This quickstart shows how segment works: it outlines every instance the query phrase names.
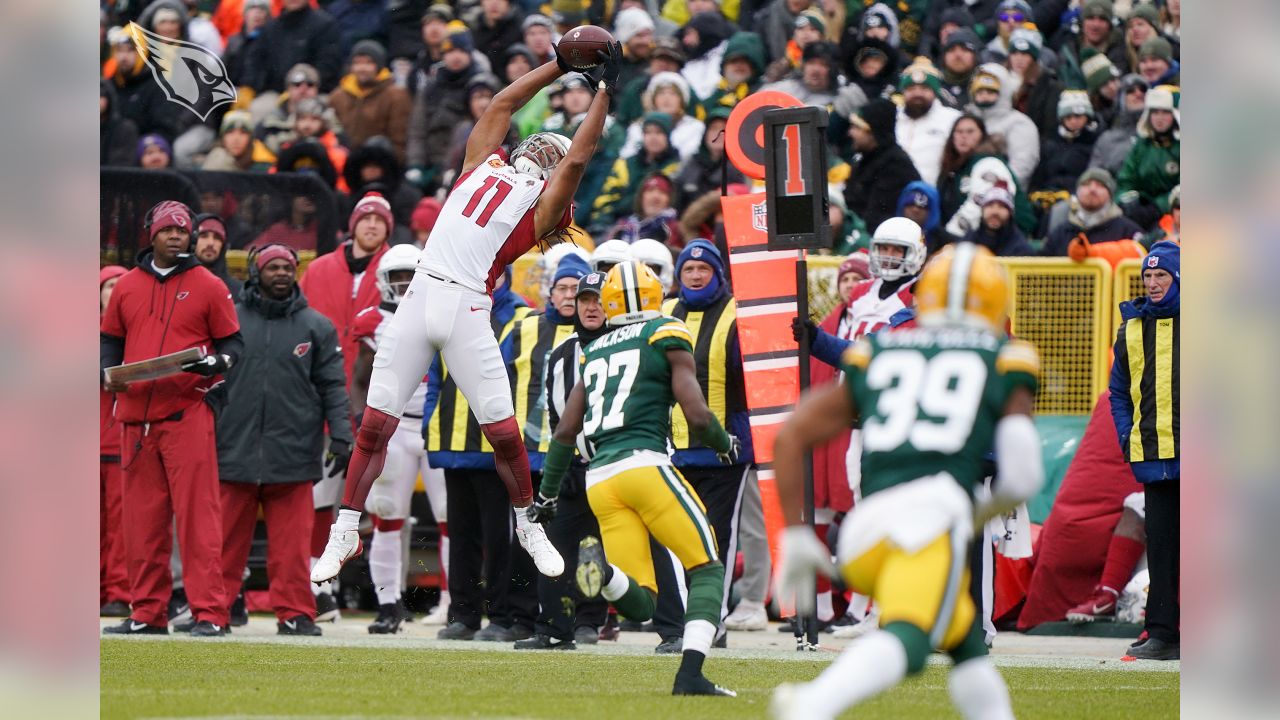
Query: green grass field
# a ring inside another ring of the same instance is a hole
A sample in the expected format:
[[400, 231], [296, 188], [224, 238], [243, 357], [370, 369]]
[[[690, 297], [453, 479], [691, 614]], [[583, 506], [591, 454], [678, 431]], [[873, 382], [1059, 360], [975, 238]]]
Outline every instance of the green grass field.
[[[770, 693], [779, 682], [809, 680], [826, 667], [824, 662], [710, 657], [706, 667], [707, 676], [739, 693], [739, 698], [674, 698], [669, 695], [677, 657], [603, 655], [584, 652], [498, 652], [474, 649], [451, 650], [315, 646], [263, 643], [110, 640], [101, 642], [101, 718], [217, 716], [222, 717], [388, 717], [571, 718], [657, 720], [680, 717], [704, 720], [766, 717]], [[1112, 665], [1115, 669], [1067, 669], [1059, 667], [1002, 667], [1019, 718], [1177, 718], [1180, 673], [1131, 671]], [[845, 716], [902, 720], [955, 717], [946, 692], [946, 665], [930, 664], [925, 673]]]

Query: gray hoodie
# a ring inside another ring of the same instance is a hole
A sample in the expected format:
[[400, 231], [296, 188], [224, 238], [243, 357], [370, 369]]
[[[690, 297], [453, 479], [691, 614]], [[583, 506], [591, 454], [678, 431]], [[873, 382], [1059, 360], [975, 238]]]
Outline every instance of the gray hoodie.
[[1000, 82], [999, 97], [994, 106], [984, 109], [972, 104], [969, 109], [983, 119], [989, 134], [1004, 136], [1006, 144], [1009, 164], [1021, 188], [1027, 186], [1039, 162], [1040, 152], [1039, 132], [1033, 120], [1012, 107], [1012, 96], [1015, 90], [1014, 84], [1007, 69], [997, 63], [986, 63], [979, 66], [974, 75], [975, 80], [981, 74], [991, 75]]

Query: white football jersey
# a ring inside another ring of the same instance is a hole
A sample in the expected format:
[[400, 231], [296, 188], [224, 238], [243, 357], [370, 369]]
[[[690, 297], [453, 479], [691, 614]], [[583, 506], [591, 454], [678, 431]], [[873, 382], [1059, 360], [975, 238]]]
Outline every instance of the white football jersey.
[[491, 293], [495, 282], [508, 265], [536, 244], [534, 228], [534, 208], [546, 185], [540, 178], [518, 172], [495, 153], [469, 173], [460, 177], [449, 194], [437, 220], [434, 231], [419, 260], [419, 269], [447, 279], [480, 293]]
[[856, 286], [851, 294], [849, 307], [846, 313], [848, 333], [842, 339], [854, 340], [864, 335], [873, 333], [887, 326], [893, 315], [913, 305], [914, 280], [906, 283], [887, 298], [881, 299], [879, 293], [884, 281], [878, 277], [863, 282]]

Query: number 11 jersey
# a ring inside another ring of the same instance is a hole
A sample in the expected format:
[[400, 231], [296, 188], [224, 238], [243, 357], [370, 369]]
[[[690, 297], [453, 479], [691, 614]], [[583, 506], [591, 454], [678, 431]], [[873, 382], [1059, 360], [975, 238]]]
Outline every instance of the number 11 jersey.
[[671, 411], [675, 399], [671, 387], [671, 367], [666, 355], [667, 350], [677, 349], [692, 352], [692, 337], [682, 321], [665, 316], [619, 327], [593, 341], [583, 352], [581, 377], [586, 391], [586, 410], [583, 423], [583, 433], [591, 455], [591, 467], [596, 468], [624, 459], [636, 451], [648, 450], [665, 455], [668, 451]]
[[545, 181], [517, 171], [496, 154], [491, 154], [484, 162], [458, 179], [446, 199], [428, 242], [419, 260], [419, 268], [480, 293], [490, 293], [507, 266], [535, 245], [534, 216], [537, 202], [546, 186]]
[[983, 480], [983, 457], [994, 449], [994, 432], [1010, 394], [1020, 385], [1036, 392], [1039, 361], [1035, 348], [1027, 342], [1000, 338], [985, 330], [962, 328], [929, 328], [921, 327], [863, 336], [846, 351], [841, 361], [846, 387], [862, 419], [862, 491], [864, 496], [929, 475], [947, 471], [972, 498], [974, 487]]

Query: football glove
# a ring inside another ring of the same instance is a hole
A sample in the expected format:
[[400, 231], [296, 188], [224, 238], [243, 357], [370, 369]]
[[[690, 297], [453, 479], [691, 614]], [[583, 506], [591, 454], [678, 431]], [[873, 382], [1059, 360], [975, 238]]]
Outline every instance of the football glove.
[[616, 93], [623, 61], [624, 63], [622, 44], [616, 41], [609, 45], [608, 53], [602, 53], [602, 71], [600, 81], [600, 89], [605, 90], [612, 101]]
[[806, 319], [802, 320], [799, 316], [793, 318], [791, 325], [793, 339], [798, 343], [802, 342], [802, 338], [807, 336], [810, 346], [812, 346], [820, 329], [810, 320]]
[[812, 528], [804, 524], [786, 527], [780, 541], [780, 559], [775, 576], [775, 588], [780, 602], [785, 607], [787, 603], [793, 603], [797, 614], [810, 615], [814, 613], [816, 602], [815, 588], [816, 584], [815, 573], [821, 573], [830, 578], [835, 578], [837, 574], [829, 549], [817, 538]]
[[556, 497], [548, 498], [544, 496], [539, 492], [536, 497], [533, 503], [525, 510], [526, 516], [530, 521], [538, 523], [546, 523], [553, 519], [556, 513], [558, 501]]
[[346, 471], [352, 452], [351, 448], [345, 441], [337, 440], [331, 440], [324, 466], [329, 469], [328, 477], [332, 478]]
[[741, 455], [742, 447], [741, 442], [737, 436], [732, 433], [728, 434], [729, 442], [729, 448], [723, 452], [717, 452], [717, 458], [722, 464], [729, 465], [733, 465], [737, 463]]
[[183, 371], [207, 377], [209, 377], [220, 374], [228, 370], [231, 365], [231, 361], [229, 355], [219, 354], [214, 355], [210, 355], [201, 360], [191, 362], [180, 366]]

